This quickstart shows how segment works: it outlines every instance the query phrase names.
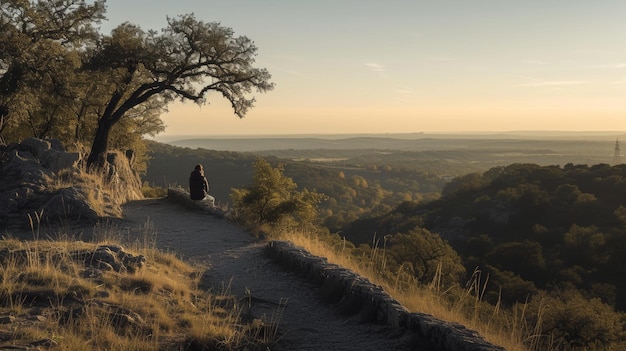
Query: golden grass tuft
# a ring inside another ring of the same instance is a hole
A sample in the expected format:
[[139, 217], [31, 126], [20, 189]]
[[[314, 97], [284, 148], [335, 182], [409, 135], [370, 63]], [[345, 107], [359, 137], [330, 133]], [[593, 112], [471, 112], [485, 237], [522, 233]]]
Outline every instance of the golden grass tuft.
[[[149, 196], [158, 196], [163, 194], [163, 189], [146, 187], [140, 188], [139, 180], [135, 178], [137, 185], [130, 185], [125, 181], [121, 181], [117, 178], [111, 179], [104, 175], [102, 170], [89, 170], [84, 163], [80, 163], [78, 166], [61, 170], [50, 180], [49, 191], [53, 192], [60, 189], [71, 187], [76, 187], [85, 196], [86, 200], [92, 209], [101, 217], [119, 217], [122, 215], [120, 206], [128, 201], [138, 199], [143, 197], [142, 191], [146, 191]], [[125, 177], [135, 177], [134, 173], [129, 166], [124, 169], [117, 168], [118, 173]], [[120, 151], [111, 151], [118, 154], [117, 158], [124, 161], [126, 158]], [[122, 162], [118, 167], [124, 168]]]

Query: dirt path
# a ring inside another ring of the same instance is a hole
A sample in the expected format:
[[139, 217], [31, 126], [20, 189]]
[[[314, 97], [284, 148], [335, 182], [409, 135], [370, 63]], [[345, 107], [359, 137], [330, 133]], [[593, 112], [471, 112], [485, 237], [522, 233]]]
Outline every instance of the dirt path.
[[285, 270], [263, 255], [264, 243], [227, 221], [196, 211], [191, 211], [162, 199], [133, 201], [123, 207], [125, 218], [121, 225], [132, 233], [146, 227], [153, 227], [157, 248], [176, 253], [183, 258], [206, 269], [201, 286], [222, 293], [225, 286], [230, 286], [230, 293], [242, 298], [252, 296], [250, 314], [256, 318], [264, 317], [267, 321], [278, 311], [282, 300], [284, 309], [279, 321], [280, 340], [271, 350], [409, 350], [408, 336], [398, 335], [386, 326], [360, 323], [358, 317], [341, 315], [332, 306], [322, 303], [318, 296], [317, 288], [299, 276]]

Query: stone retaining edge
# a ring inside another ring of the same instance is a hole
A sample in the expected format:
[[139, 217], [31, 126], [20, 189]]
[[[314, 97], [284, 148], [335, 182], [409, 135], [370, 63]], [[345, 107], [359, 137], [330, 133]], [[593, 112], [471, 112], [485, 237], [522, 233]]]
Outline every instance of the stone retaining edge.
[[501, 351], [505, 349], [488, 342], [475, 331], [469, 329], [460, 324], [440, 320], [431, 315], [423, 313], [411, 313], [397, 301], [389, 296], [381, 287], [372, 283], [367, 279], [347, 269], [335, 264], [329, 263], [325, 258], [314, 256], [307, 251], [287, 241], [270, 241], [266, 246], [266, 254], [282, 265], [297, 272], [308, 279], [319, 285], [323, 297], [327, 302], [337, 304], [343, 312], [351, 314], [359, 314], [363, 321], [382, 323], [389, 325], [395, 329], [409, 331], [415, 335], [415, 348], [448, 351]]

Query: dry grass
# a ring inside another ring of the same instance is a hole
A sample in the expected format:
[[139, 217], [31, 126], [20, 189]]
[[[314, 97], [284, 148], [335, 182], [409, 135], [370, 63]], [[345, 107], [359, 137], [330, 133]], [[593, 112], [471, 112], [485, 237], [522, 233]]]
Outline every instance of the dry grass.
[[[57, 350], [265, 350], [277, 333], [267, 335], [267, 323], [242, 323], [242, 306], [226, 291], [221, 294], [211, 294], [197, 287], [203, 271], [189, 265], [170, 253], [159, 251], [156, 247], [155, 230], [149, 221], [141, 230], [134, 232], [121, 232], [107, 222], [95, 227], [92, 233], [83, 233], [84, 227], [73, 228], [69, 220], [62, 219], [61, 227], [54, 233], [39, 228], [45, 221], [45, 214], [41, 211], [28, 214], [33, 241], [14, 240], [7, 232], [0, 240], [0, 326], [0, 348], [15, 347], [22, 349], [35, 349], [51, 347]], [[51, 193], [64, 188], [76, 188], [99, 217], [121, 217], [121, 204], [141, 196], [138, 187], [128, 185], [123, 178], [133, 174], [130, 169], [116, 169], [118, 176], [109, 179], [102, 174], [88, 171], [83, 165], [61, 171], [48, 181], [47, 191]], [[135, 257], [142, 255], [147, 258], [145, 264], [140, 270], [110, 270], [92, 266], [85, 257], [94, 253], [100, 245], [120, 245], [124, 242], [124, 251]], [[86, 235], [90, 241], [81, 241]], [[158, 195], [162, 193], [146, 189]]]
[[508, 351], [525, 351], [530, 350], [523, 343], [525, 335], [533, 335], [534, 327], [525, 325], [524, 320], [524, 306], [508, 311], [503, 310], [498, 306], [491, 306], [481, 300], [485, 288], [484, 283], [479, 271], [475, 272], [473, 280], [469, 282], [466, 289], [459, 289], [443, 290], [437, 279], [427, 286], [420, 285], [410, 274], [398, 274], [392, 277], [384, 276], [381, 268], [384, 264], [384, 251], [377, 249], [372, 249], [369, 257], [364, 260], [358, 260], [350, 254], [342, 243], [331, 245], [326, 240], [322, 240], [316, 235], [298, 232], [283, 232], [278, 239], [291, 241], [295, 244], [304, 248], [314, 255], [325, 257], [331, 262], [347, 268], [369, 279], [373, 283], [381, 286], [394, 298], [412, 312], [418, 312], [427, 313], [446, 321], [457, 322], [469, 328], [477, 331], [491, 343], [505, 347]]
[[[61, 170], [49, 182], [48, 191], [53, 192], [60, 189], [72, 187], [78, 188], [80, 192], [85, 196], [87, 202], [94, 211], [101, 217], [118, 217], [122, 215], [120, 206], [128, 201], [137, 199], [143, 196], [141, 193], [142, 189], [138, 189], [125, 183], [116, 176], [109, 180], [103, 175], [101, 170], [89, 170], [84, 163], [80, 163], [78, 166]], [[116, 171], [126, 177], [131, 177], [133, 172], [129, 167], [125, 169], [119, 169]], [[146, 188], [147, 193], [156, 195], [161, 194], [164, 190]], [[125, 160], [125, 156], [118, 151], [111, 151], [118, 153], [117, 158]]]
[[15, 323], [0, 325], [0, 335], [10, 340], [0, 340], [0, 347], [11, 345], [28, 345], [34, 341], [45, 340], [59, 350], [174, 350], [187, 349], [194, 350], [213, 349], [217, 350], [262, 349], [272, 341], [259, 337], [260, 326], [242, 324], [239, 317], [240, 310], [235, 300], [226, 296], [211, 295], [197, 288], [201, 272], [170, 254], [155, 250], [148, 239], [140, 238], [125, 248], [126, 252], [147, 257], [147, 264], [136, 273], [120, 273], [113, 271], [102, 271], [99, 277], [85, 277], [85, 262], [77, 258], [76, 252], [94, 251], [101, 244], [120, 244], [108, 240], [115, 235], [113, 230], [107, 228], [94, 242], [68, 241], [20, 241], [6, 238], [0, 241], [0, 315], [15, 318]]

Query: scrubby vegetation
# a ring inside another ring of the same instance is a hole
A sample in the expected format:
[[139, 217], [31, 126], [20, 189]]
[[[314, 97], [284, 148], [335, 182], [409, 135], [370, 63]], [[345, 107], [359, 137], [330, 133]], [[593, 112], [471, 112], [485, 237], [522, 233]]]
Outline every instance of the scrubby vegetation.
[[[343, 238], [320, 227], [303, 232], [273, 231], [277, 235], [307, 247], [316, 254], [331, 257], [382, 285], [411, 310], [431, 313], [445, 320], [455, 320], [478, 330], [492, 341], [513, 350], [567, 350], [584, 349], [621, 350], [626, 344], [624, 329], [625, 316], [621, 309], [622, 263], [621, 247], [623, 206], [619, 190], [625, 167], [604, 165], [588, 166], [543, 167], [532, 165], [512, 165], [493, 169], [481, 175], [473, 174], [455, 179], [445, 188], [441, 199], [423, 204], [405, 202], [385, 215], [357, 221], [348, 228]], [[279, 188], [269, 187], [265, 195], [278, 192]], [[370, 244], [364, 243], [363, 235], [371, 235]], [[246, 203], [238, 202], [237, 207], [247, 207]], [[274, 173], [284, 178], [279, 168]], [[354, 243], [345, 239], [355, 237]], [[542, 250], [549, 244], [550, 251]]]
[[297, 184], [290, 178], [283, 175], [282, 168], [274, 168], [265, 159], [258, 159], [254, 165], [255, 171], [252, 183], [248, 187], [241, 189], [233, 188], [231, 197], [233, 201], [233, 207], [236, 212], [236, 217], [249, 228], [259, 228], [267, 225], [271, 227], [273, 231], [288, 230], [311, 226], [318, 216], [318, 203], [326, 198], [321, 194], [304, 189], [300, 191], [297, 190]]
[[540, 346], [561, 349], [580, 347], [596, 349], [619, 349], [624, 346], [625, 294], [623, 276], [626, 223], [623, 219], [626, 194], [623, 185], [626, 174], [626, 166], [594, 165], [541, 166], [530, 164], [515, 164], [510, 166], [493, 168], [483, 174], [471, 174], [455, 179], [444, 188], [441, 199], [426, 203], [405, 203], [385, 215], [359, 220], [344, 230], [346, 237], [356, 242], [362, 242], [375, 233], [382, 235], [410, 232], [416, 225], [438, 233], [458, 252], [469, 272], [476, 266], [482, 271], [483, 301], [504, 307], [525, 306], [526, 315], [544, 337], [538, 342]]

